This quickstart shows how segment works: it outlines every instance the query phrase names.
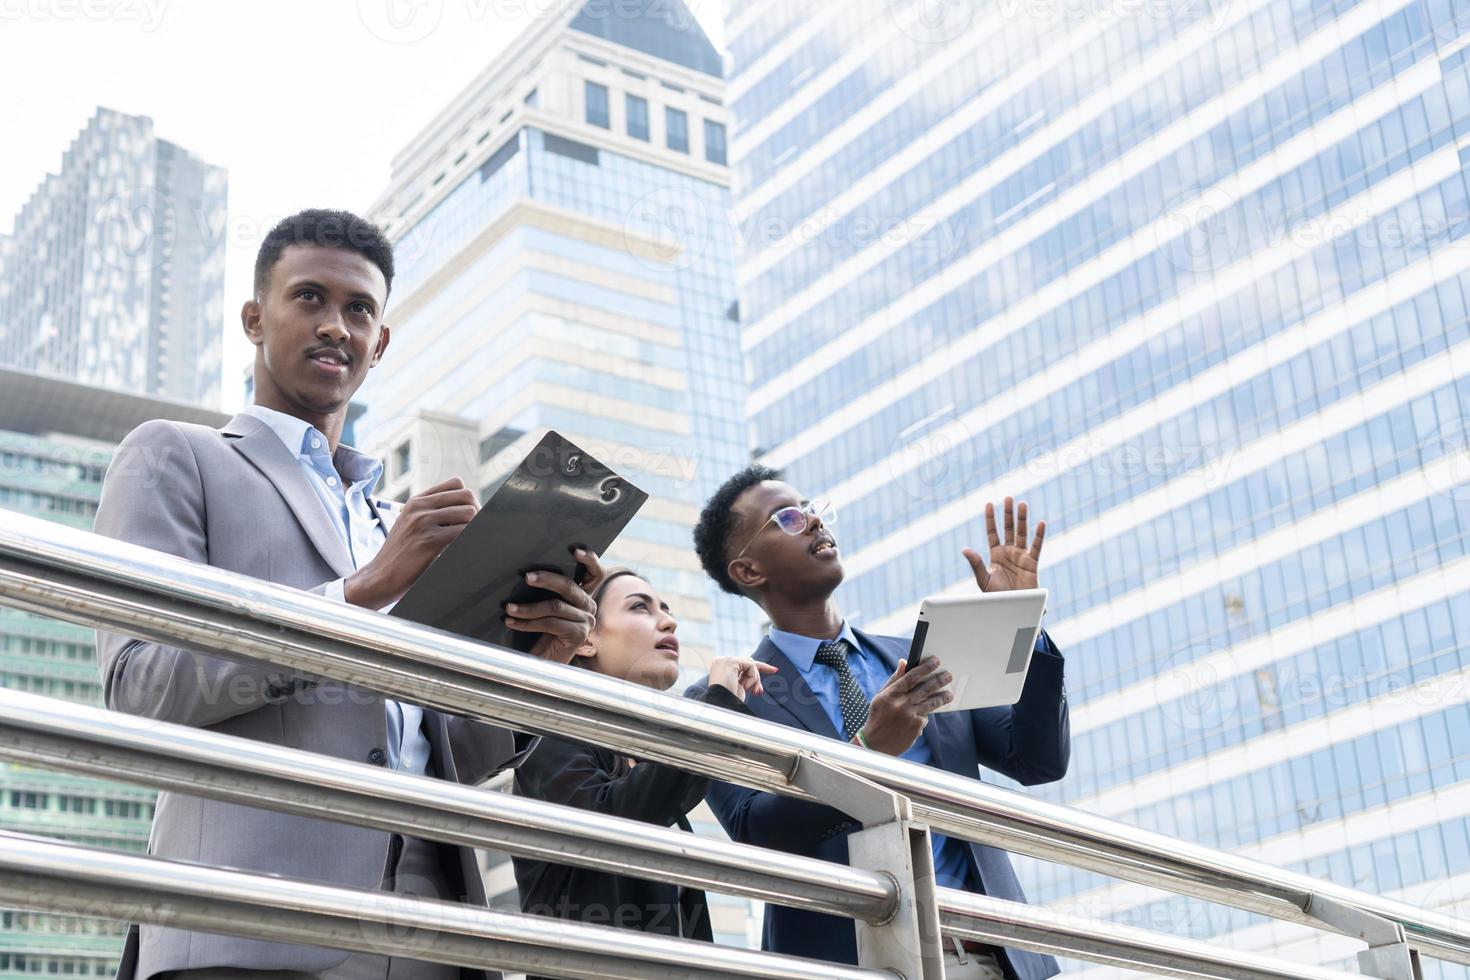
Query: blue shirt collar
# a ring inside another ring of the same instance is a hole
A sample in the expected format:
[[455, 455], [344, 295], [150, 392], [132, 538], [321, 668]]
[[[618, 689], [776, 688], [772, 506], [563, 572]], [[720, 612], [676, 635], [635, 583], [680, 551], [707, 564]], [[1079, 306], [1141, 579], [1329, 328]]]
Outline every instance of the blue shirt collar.
[[314, 457], [326, 458], [328, 468], [336, 468], [351, 486], [367, 482], [369, 487], [375, 486], [384, 468], [381, 461], [344, 444], [339, 445], [336, 456], [330, 456], [328, 452], [329, 442], [325, 435], [305, 420], [256, 404], [245, 407], [244, 412], [258, 419], [268, 426], [294, 455], [309, 461]]
[[[772, 627], [768, 634], [769, 638], [797, 669], [804, 674], [811, 671], [818, 648], [828, 639], [809, 637], [777, 629]], [[844, 620], [837, 638], [846, 640], [854, 651], [862, 649], [860, 644], [850, 625]]]

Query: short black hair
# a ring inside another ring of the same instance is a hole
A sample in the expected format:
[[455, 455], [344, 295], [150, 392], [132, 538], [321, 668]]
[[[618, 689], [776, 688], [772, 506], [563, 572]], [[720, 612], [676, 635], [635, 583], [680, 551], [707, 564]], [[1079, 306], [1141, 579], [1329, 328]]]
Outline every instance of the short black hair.
[[313, 245], [351, 250], [365, 257], [380, 269], [390, 293], [394, 274], [393, 246], [375, 224], [346, 211], [326, 209], [307, 209], [282, 220], [267, 234], [258, 251], [254, 272], [254, 291], [257, 299], [263, 298], [272, 270], [286, 248], [293, 245]]
[[705, 505], [693, 533], [695, 547], [705, 572], [727, 593], [738, 595], [743, 594], [728, 573], [727, 551], [730, 534], [737, 524], [733, 512], [733, 506], [741, 495], [751, 487], [763, 482], [783, 479], [778, 470], [754, 463], [725, 481]]

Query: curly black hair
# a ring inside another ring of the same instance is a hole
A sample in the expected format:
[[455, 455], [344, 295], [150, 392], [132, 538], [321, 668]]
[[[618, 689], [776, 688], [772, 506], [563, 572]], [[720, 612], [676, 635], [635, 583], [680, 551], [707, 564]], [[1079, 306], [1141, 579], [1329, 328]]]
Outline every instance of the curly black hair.
[[293, 245], [313, 245], [350, 250], [362, 255], [379, 268], [390, 292], [394, 273], [393, 246], [376, 225], [347, 211], [324, 209], [307, 209], [282, 220], [267, 234], [258, 251], [254, 271], [254, 291], [257, 299], [263, 298], [273, 268], [286, 248]]
[[728, 573], [728, 542], [731, 532], [739, 526], [732, 509], [737, 499], [749, 488], [762, 482], [783, 479], [782, 474], [777, 470], [754, 463], [725, 481], [705, 505], [693, 533], [695, 548], [705, 572], [726, 592], [737, 595], [743, 594]]

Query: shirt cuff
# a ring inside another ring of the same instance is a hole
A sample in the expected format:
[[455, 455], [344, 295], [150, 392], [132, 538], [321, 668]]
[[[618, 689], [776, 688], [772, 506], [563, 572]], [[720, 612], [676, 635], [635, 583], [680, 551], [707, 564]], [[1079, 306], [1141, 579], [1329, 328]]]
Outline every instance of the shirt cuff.
[[1039, 653], [1054, 652], [1055, 648], [1052, 644], [1044, 629], [1039, 629], [1036, 638], [1034, 645], [1034, 651]]

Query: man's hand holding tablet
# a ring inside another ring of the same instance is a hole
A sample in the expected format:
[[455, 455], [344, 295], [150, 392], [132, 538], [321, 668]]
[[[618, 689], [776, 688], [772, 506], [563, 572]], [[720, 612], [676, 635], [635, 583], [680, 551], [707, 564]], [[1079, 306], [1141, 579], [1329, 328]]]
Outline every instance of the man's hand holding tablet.
[[871, 702], [867, 720], [863, 727], [863, 738], [868, 748], [896, 756], [901, 755], [911, 747], [926, 727], [929, 715], [954, 699], [954, 693], [949, 688], [953, 680], [952, 674], [943, 670], [939, 658], [932, 657], [910, 669], [901, 660], [896, 671]]
[[504, 624], [515, 631], [542, 634], [529, 651], [532, 655], [559, 663], [569, 663], [595, 624], [596, 604], [591, 598], [604, 574], [597, 555], [585, 549], [576, 549], [574, 555], [585, 572], [580, 583], [556, 572], [534, 571], [526, 573], [525, 579], [528, 585], [554, 592], [555, 598], [524, 604], [506, 603]]
[[[879, 694], [873, 699], [864, 735], [870, 747], [896, 756], [905, 752], [922, 733], [931, 714], [954, 705], [959, 694], [953, 689], [954, 676], [935, 655], [924, 657], [932, 617], [952, 615], [944, 607], [973, 607], [978, 604], [964, 599], [928, 599], [916, 630], [910, 657], [902, 662]], [[997, 525], [995, 504], [987, 503], [986, 516], [990, 561], [988, 565], [974, 549], [966, 548], [963, 552], [983, 595], [1011, 592], [1037, 593], [1040, 598], [1016, 596], [1023, 609], [1011, 614], [1027, 620], [1029, 607], [1038, 601], [1044, 609], [1045, 593], [1037, 589], [1039, 560], [1046, 529], [1045, 521], [1039, 522], [1028, 545], [1028, 504], [1006, 497], [1003, 502], [1004, 540]], [[1024, 640], [1025, 651], [1028, 655], [1035, 631], [1024, 635], [1007, 628], [991, 638], [1011, 648], [1014, 634]], [[1024, 673], [1028, 658], [1015, 656], [1013, 649], [1002, 668], [1009, 674]], [[945, 644], [951, 635], [964, 629], [942, 629]], [[959, 617], [972, 616], [974, 609], [956, 608]]]

